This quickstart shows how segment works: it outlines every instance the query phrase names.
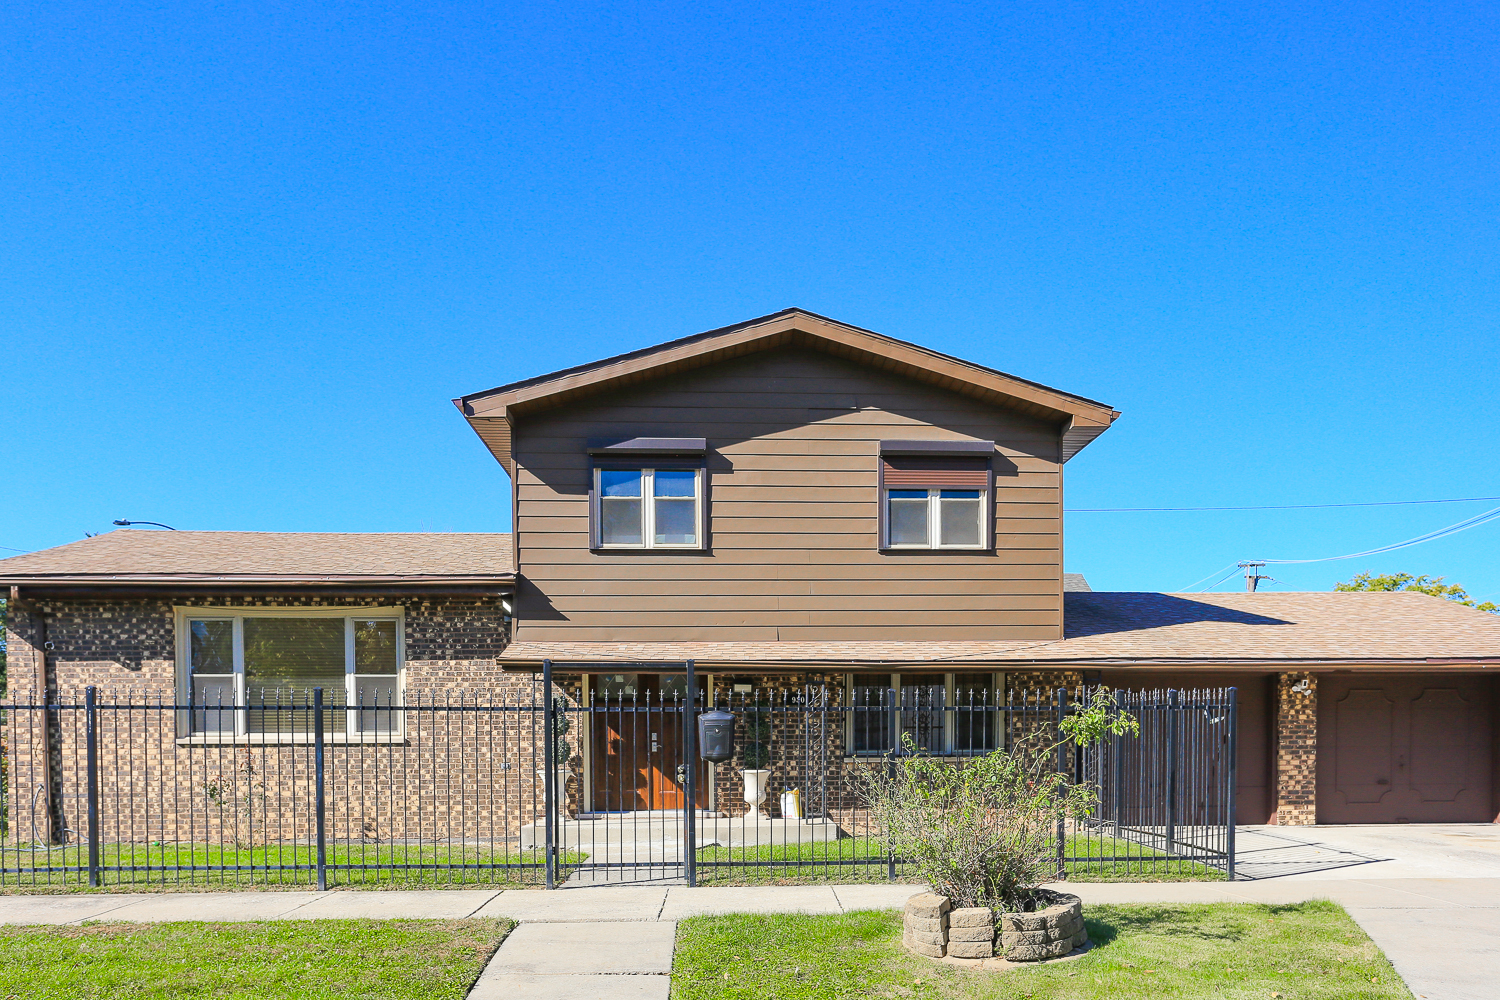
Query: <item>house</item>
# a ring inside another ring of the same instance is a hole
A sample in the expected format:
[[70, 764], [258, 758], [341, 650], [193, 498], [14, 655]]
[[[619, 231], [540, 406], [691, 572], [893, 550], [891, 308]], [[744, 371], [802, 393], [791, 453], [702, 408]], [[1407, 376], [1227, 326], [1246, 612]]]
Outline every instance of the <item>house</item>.
[[[961, 725], [941, 707], [965, 699], [994, 704], [1018, 688], [1234, 686], [1239, 690], [1238, 806], [1240, 822], [1494, 822], [1500, 813], [1499, 618], [1423, 595], [1367, 593], [1156, 594], [1095, 592], [1063, 567], [1063, 468], [1120, 415], [1107, 405], [796, 309], [454, 399], [457, 409], [511, 479], [513, 531], [494, 535], [310, 535], [121, 531], [0, 562], [0, 585], [11, 587], [11, 691], [129, 684], [194, 705], [234, 703], [259, 683], [320, 686], [349, 701], [399, 706], [416, 691], [517, 686], [548, 660], [576, 704], [681, 695], [681, 664], [691, 659], [709, 694], [819, 686], [850, 705], [895, 691], [902, 728], [934, 753], [986, 748], [994, 728]], [[661, 809], [684, 804], [672, 775], [614, 766], [663, 737], [613, 724], [600, 712], [596, 732], [581, 735], [571, 799], [580, 810]], [[278, 719], [254, 733], [196, 714], [170, 753], [191, 753], [193, 741], [297, 739]], [[884, 735], [850, 726], [827, 737], [835, 761], [884, 750]], [[726, 768], [704, 783], [700, 806], [723, 809], [738, 801], [737, 777]], [[391, 737], [380, 713], [351, 712], [346, 741]]]

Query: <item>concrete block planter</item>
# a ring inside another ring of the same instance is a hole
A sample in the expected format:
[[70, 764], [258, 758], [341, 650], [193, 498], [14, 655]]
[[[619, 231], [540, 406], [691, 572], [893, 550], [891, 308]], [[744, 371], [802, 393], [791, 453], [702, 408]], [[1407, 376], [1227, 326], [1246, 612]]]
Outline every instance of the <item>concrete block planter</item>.
[[[903, 913], [903, 945], [910, 951], [928, 957], [962, 961], [964, 965], [988, 963], [997, 967], [1064, 957], [1088, 944], [1079, 896], [1039, 889], [1038, 902], [1046, 905], [1031, 912], [999, 912], [986, 907], [952, 908], [949, 898], [930, 892], [909, 897]], [[1001, 965], [995, 965], [996, 958], [1005, 960]]]

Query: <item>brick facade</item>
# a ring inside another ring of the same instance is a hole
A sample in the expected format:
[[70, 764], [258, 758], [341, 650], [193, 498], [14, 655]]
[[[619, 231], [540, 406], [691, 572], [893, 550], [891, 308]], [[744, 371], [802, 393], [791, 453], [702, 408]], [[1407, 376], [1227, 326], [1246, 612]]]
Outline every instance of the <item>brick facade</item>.
[[[154, 599], [24, 600], [11, 604], [7, 631], [11, 700], [38, 705], [45, 685], [53, 701], [80, 705], [85, 685], [97, 686], [103, 703], [142, 706], [135, 710], [105, 709], [99, 712], [101, 811], [110, 841], [304, 840], [312, 753], [305, 745], [195, 745], [186, 740], [186, 716], [169, 708], [177, 700], [174, 607], [307, 608], [402, 607], [405, 621], [405, 739], [398, 744], [330, 745], [325, 754], [334, 838], [378, 842], [449, 837], [514, 840], [519, 826], [532, 820], [541, 800], [540, 771], [534, 766], [533, 743], [542, 737], [534, 713], [519, 706], [533, 704], [533, 675], [503, 672], [497, 661], [507, 642], [505, 614], [495, 597], [213, 596]], [[13, 708], [9, 721], [12, 838], [23, 840], [79, 836], [84, 825], [79, 791], [84, 785], [82, 712], [63, 709], [49, 722], [41, 709]], [[44, 635], [51, 648], [45, 678], [39, 647]], [[475, 711], [478, 705], [509, 706], [509, 711]]]
[[1317, 706], [1317, 677], [1309, 672], [1284, 672], [1277, 676], [1274, 728], [1276, 806], [1273, 821], [1276, 825], [1309, 826], [1316, 824]]
[[[13, 606], [8, 630], [12, 700], [37, 703], [45, 681], [64, 704], [81, 702], [84, 685], [96, 685], [106, 703], [167, 707], [100, 712], [101, 804], [105, 842], [307, 843], [312, 751], [305, 745], [194, 742], [171, 705], [177, 700], [174, 608], [310, 608], [401, 607], [405, 622], [405, 738], [372, 744], [330, 744], [325, 751], [331, 839], [348, 844], [515, 843], [543, 809], [539, 675], [499, 667], [508, 636], [497, 598], [215, 595], [189, 598], [19, 601]], [[845, 673], [715, 674], [716, 695], [725, 700], [736, 683], [752, 685], [751, 703], [772, 704], [772, 762], [765, 816], [781, 817], [780, 792], [799, 788], [807, 815], [826, 813], [852, 835], [875, 833], [860, 802], [860, 770], [880, 765], [875, 758], [855, 758], [848, 748]], [[41, 710], [11, 710], [12, 839], [47, 839], [49, 830], [76, 841], [83, 827], [82, 712], [68, 710], [55, 722], [50, 762], [45, 747], [46, 720]], [[1077, 699], [1083, 679], [1078, 671], [1008, 671], [1006, 700], [1032, 700], [1048, 719], [1054, 690], [1063, 686]], [[566, 810], [574, 815], [586, 806], [588, 717], [573, 714], [567, 744]], [[741, 758], [712, 769], [713, 807], [731, 818], [745, 815]], [[582, 676], [558, 673], [558, 694], [572, 708], [586, 699]], [[746, 744], [744, 703], [737, 698], [737, 746]], [[44, 618], [50, 670], [43, 679], [39, 651]], [[806, 711], [807, 698], [827, 699], [823, 711]], [[1011, 737], [1024, 736], [1027, 724], [1012, 718]], [[25, 794], [51, 786], [50, 796]]]

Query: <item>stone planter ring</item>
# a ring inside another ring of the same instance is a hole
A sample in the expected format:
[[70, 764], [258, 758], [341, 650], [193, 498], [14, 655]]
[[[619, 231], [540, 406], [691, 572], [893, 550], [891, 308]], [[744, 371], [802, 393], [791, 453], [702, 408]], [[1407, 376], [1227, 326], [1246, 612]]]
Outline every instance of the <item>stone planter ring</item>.
[[909, 951], [929, 957], [953, 960], [959, 963], [1001, 968], [1010, 964], [1063, 958], [1089, 945], [1082, 914], [1082, 902], [1079, 896], [1038, 889], [1038, 902], [1047, 905], [1030, 912], [1002, 912], [987, 907], [953, 908], [948, 897], [928, 892], [909, 897], [903, 912], [903, 944]]

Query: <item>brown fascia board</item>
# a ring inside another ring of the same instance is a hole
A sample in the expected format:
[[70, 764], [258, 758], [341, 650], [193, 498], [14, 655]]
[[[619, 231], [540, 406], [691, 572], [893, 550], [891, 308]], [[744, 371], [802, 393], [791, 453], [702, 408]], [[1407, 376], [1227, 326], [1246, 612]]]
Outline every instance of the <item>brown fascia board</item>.
[[[815, 658], [753, 661], [694, 659], [697, 670], [716, 673], [744, 673], [765, 669], [775, 671], [822, 669], [838, 671], [890, 670], [896, 667], [948, 671], [990, 666], [997, 670], [1044, 668], [1051, 670], [1095, 670], [1103, 668], [1131, 668], [1146, 671], [1196, 669], [1209, 674], [1243, 672], [1256, 669], [1272, 672], [1295, 671], [1407, 671], [1418, 668], [1435, 672], [1500, 671], [1500, 657], [1479, 656], [1468, 658], [1414, 658], [1330, 660], [1285, 659], [1225, 659], [1200, 660], [1187, 658], [1046, 660], [1014, 657], [930, 660], [903, 658], [850, 660]], [[581, 658], [552, 658], [556, 666], [608, 669], [610, 665], [633, 661]], [[507, 658], [502, 654], [500, 660], [503, 667], [526, 667], [543, 662], [541, 657]]]
[[1062, 428], [1064, 461], [1108, 428], [1120, 414], [1108, 405], [799, 309], [788, 309], [771, 315], [580, 366], [456, 398], [452, 401], [510, 475], [515, 475], [510, 451], [511, 421], [522, 414], [562, 404], [579, 396], [607, 391], [786, 344], [806, 346], [929, 383], [1058, 423]]

